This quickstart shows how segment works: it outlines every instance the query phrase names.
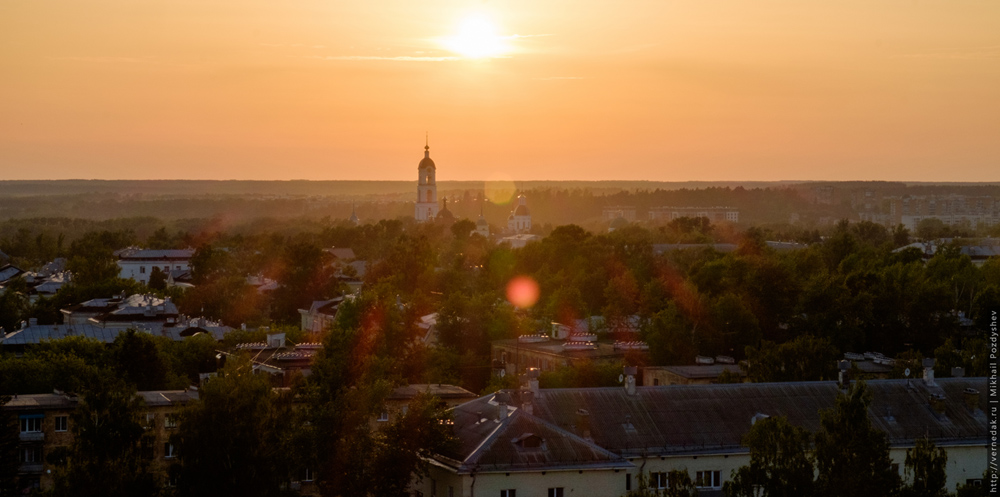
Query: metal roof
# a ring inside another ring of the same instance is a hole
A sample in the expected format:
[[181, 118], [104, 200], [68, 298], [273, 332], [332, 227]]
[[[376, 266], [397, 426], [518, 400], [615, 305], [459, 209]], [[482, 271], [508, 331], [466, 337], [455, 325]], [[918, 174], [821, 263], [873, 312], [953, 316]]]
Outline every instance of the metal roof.
[[[584, 409], [590, 413], [589, 427], [595, 443], [618, 454], [642, 454], [698, 453], [739, 450], [742, 436], [749, 430], [751, 418], [758, 413], [774, 416], [785, 416], [793, 424], [815, 432], [820, 428], [819, 411], [833, 407], [838, 390], [836, 382], [791, 382], [787, 383], [757, 383], [647, 387], [637, 387], [635, 395], [628, 395], [624, 388], [545, 389], [534, 399], [533, 408], [535, 415], [564, 429], [577, 431], [577, 410]], [[949, 378], [936, 380], [938, 387], [927, 387], [922, 380], [871, 380], [868, 384], [873, 393], [870, 415], [874, 426], [887, 433], [891, 443], [905, 445], [925, 435], [938, 443], [986, 443], [987, 421], [984, 413], [986, 385], [985, 378]], [[944, 414], [935, 413], [928, 400], [930, 393], [944, 393]], [[980, 391], [977, 410], [968, 409], [964, 392], [968, 387]]]
[[[593, 443], [518, 408], [498, 405], [493, 395], [488, 395], [454, 408], [454, 430], [460, 442], [457, 452], [445, 455], [453, 461], [452, 466], [458, 473], [479, 472], [500, 472], [587, 468], [632, 468], [631, 463]], [[529, 434], [539, 437], [542, 442], [541, 447], [527, 447], [520, 443]], [[502, 419], [499, 414], [502, 407], [510, 413]]]

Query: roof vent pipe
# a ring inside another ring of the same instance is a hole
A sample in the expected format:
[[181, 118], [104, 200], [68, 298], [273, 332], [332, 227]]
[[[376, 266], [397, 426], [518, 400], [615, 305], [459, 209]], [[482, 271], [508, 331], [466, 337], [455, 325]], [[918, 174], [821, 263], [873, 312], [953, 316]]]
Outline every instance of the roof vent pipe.
[[839, 388], [846, 391], [849, 386], [849, 370], [851, 366], [851, 362], [846, 360], [838, 361], [839, 374], [838, 381]]
[[633, 366], [625, 366], [624, 369], [624, 383], [625, 389], [627, 394], [631, 396], [636, 394], [636, 383], [635, 376], [637, 373], [637, 367]]
[[922, 363], [924, 370], [924, 376], [923, 378], [926, 386], [931, 387], [936, 386], [934, 378], [934, 372], [935, 358], [924, 358]]

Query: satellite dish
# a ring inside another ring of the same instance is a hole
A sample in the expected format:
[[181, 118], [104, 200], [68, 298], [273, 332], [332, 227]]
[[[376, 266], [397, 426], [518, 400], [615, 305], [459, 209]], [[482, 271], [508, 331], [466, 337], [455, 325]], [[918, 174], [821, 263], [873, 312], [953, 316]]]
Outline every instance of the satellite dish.
[[904, 376], [908, 378], [910, 374], [910, 369], [908, 368], [906, 368], [904, 372]]
[[500, 376], [501, 378], [505, 377], [506, 373], [505, 369], [500, 371]]
[[622, 374], [620, 374], [618, 380], [620, 383], [623, 382], [624, 378], [624, 375]]

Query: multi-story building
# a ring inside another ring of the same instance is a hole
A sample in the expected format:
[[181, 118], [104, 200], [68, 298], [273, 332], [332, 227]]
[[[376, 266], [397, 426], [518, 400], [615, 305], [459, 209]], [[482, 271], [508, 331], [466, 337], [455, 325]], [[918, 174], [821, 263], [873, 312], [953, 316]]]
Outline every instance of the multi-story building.
[[[19, 456], [18, 489], [27, 492], [33, 489], [49, 490], [53, 485], [52, 467], [45, 456], [60, 447], [69, 447], [73, 442], [72, 415], [80, 402], [76, 396], [58, 391], [51, 394], [18, 395], [2, 408], [17, 415], [20, 444], [18, 452]], [[148, 460], [150, 468], [164, 485], [170, 485], [168, 471], [176, 454], [170, 438], [177, 426], [176, 412], [189, 402], [198, 398], [198, 390], [148, 391], [137, 393], [143, 399], [146, 411], [143, 416], [146, 432], [142, 440], [142, 456]]]
[[894, 224], [902, 224], [910, 230], [915, 230], [922, 220], [930, 218], [940, 219], [944, 224], [952, 226], [967, 225], [972, 228], [982, 225], [992, 226], [1000, 223], [1000, 202], [991, 196], [943, 195], [939, 196], [910, 196], [896, 197], [889, 199], [889, 214]]
[[618, 218], [622, 218], [631, 223], [636, 220], [636, 208], [633, 206], [608, 206], [603, 208], [602, 213], [602, 220], [607, 221], [612, 221]]
[[739, 210], [731, 207], [677, 207], [665, 206], [649, 209], [648, 216], [650, 221], [669, 221], [683, 217], [694, 218], [706, 218], [713, 222], [724, 222], [739, 223]]

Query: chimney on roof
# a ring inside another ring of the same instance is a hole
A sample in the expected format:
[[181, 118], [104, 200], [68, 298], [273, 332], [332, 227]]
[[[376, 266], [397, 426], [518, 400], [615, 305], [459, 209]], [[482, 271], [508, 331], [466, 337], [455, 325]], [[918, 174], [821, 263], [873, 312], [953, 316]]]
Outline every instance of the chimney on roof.
[[627, 394], [631, 396], [636, 394], [636, 383], [635, 376], [637, 373], [637, 367], [633, 366], [625, 366], [624, 369], [624, 383], [625, 389]]
[[528, 386], [533, 395], [537, 395], [540, 396], [539, 378], [540, 372], [538, 368], [528, 368], [526, 375], [528, 379]]
[[963, 392], [963, 396], [967, 407], [972, 411], [979, 409], [980, 405], [980, 394], [978, 390], [973, 388], [965, 388]]
[[498, 404], [498, 419], [502, 420], [508, 417], [508, 405], [510, 402], [510, 397], [508, 393], [503, 391], [499, 391], [494, 397]]
[[592, 440], [590, 424], [590, 415], [588, 410], [582, 408], [577, 410], [576, 417], [576, 427], [578, 432], [582, 438]]
[[934, 379], [934, 372], [935, 358], [925, 358], [922, 363], [924, 370], [924, 376], [923, 378], [926, 385], [930, 387], [936, 386]]
[[520, 392], [521, 408], [528, 414], [533, 414], [533, 403], [534, 393], [530, 390], [524, 390]]
[[849, 370], [851, 366], [851, 362], [846, 360], [838, 361], [839, 374], [838, 379], [838, 385], [841, 390], [846, 390], [849, 386]]
[[38, 322], [37, 318], [31, 317], [33, 318], [29, 318], [28, 322], [29, 326], [37, 326]]

